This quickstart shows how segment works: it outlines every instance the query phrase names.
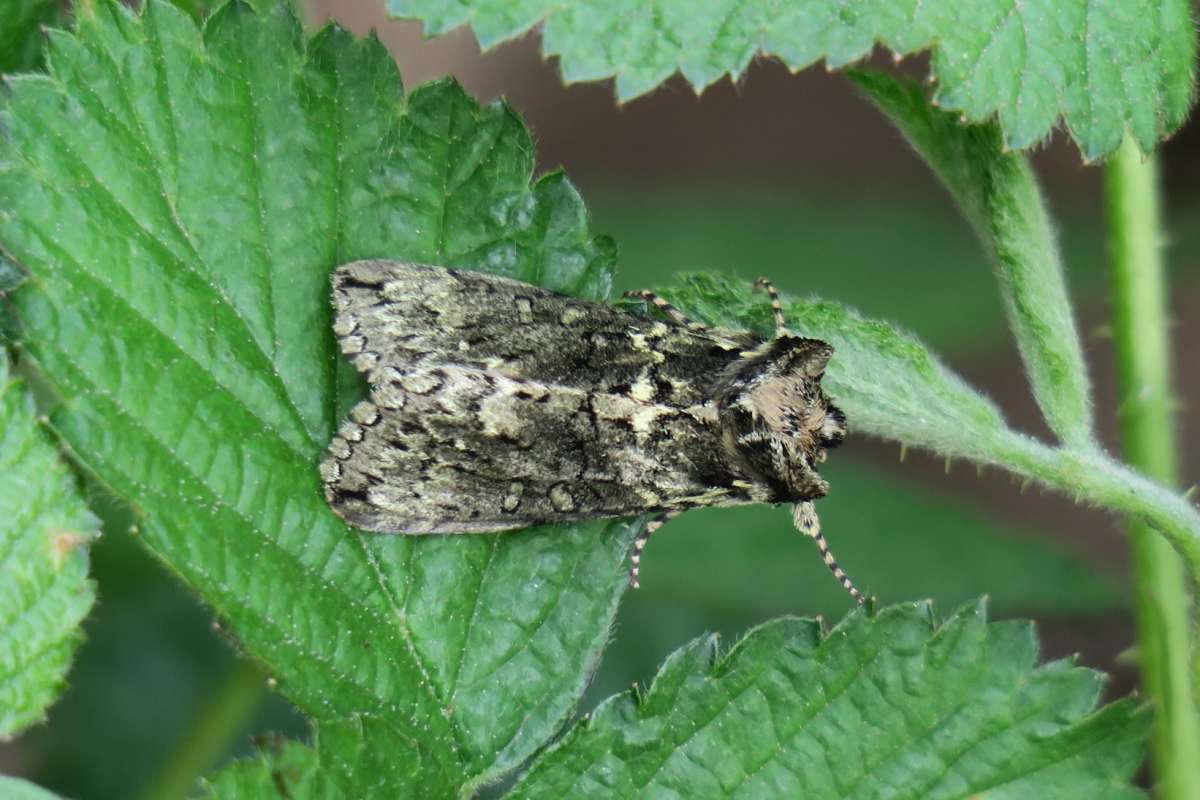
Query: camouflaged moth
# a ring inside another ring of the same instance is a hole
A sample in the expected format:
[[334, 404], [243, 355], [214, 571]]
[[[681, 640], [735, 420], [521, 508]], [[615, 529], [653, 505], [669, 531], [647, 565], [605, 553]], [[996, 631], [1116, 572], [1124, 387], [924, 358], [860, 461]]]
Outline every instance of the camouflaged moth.
[[827, 343], [788, 332], [776, 292], [763, 280], [774, 310], [775, 336], [711, 328], [691, 320], [651, 292], [633, 293], [656, 311], [653, 316], [570, 297], [502, 276], [378, 259], [344, 264], [333, 273], [334, 329], [341, 348], [368, 379], [371, 397], [356, 406], [333, 440], [321, 471], [328, 503], [350, 524], [370, 531], [413, 534], [494, 532], [556, 522], [653, 514], [632, 548], [630, 584], [637, 587], [641, 552], [652, 532], [689, 507], [792, 502], [797, 529], [814, 539], [826, 564], [856, 601], [864, 600], [829, 552], [812, 502], [829, 490], [816, 468], [846, 435], [845, 417], [822, 392], [820, 382], [833, 350]]

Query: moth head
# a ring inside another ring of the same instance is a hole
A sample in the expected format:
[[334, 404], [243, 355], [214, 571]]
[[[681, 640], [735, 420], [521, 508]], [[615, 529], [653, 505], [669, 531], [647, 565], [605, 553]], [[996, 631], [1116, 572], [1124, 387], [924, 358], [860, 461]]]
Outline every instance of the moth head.
[[829, 400], [821, 387], [821, 380], [834, 348], [822, 341], [782, 333], [755, 350], [744, 354], [736, 376], [731, 383], [727, 419], [736, 443], [741, 447], [740, 459], [758, 476], [779, 487], [777, 500], [805, 499], [822, 496], [827, 487], [815, 467], [825, 460], [827, 451], [841, 444], [847, 431], [845, 414]]

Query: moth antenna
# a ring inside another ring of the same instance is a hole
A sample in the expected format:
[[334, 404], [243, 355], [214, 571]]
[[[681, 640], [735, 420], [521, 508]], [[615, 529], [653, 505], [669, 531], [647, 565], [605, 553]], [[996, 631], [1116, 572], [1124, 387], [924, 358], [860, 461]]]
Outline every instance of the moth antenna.
[[794, 522], [798, 530], [807, 536], [813, 539], [824, 562], [841, 585], [859, 605], [865, 604], [866, 599], [857, 589], [849, 577], [834, 558], [820, 529], [819, 519], [812, 501], [806, 501], [794, 505]]
[[761, 289], [765, 290], [770, 300], [772, 309], [773, 317], [776, 329], [776, 336], [788, 333], [788, 329], [784, 317], [780, 299], [777, 291], [768, 278], [761, 277], [756, 280], [754, 285], [755, 289]]
[[648, 522], [634, 541], [630, 557], [630, 567], [629, 586], [635, 589], [640, 587], [639, 577], [640, 563], [642, 552], [649, 538], [668, 521], [679, 514], [680, 510], [672, 510], [659, 514]]
[[633, 290], [624, 292], [622, 296], [640, 299], [653, 305], [672, 320], [695, 331], [707, 331], [707, 326], [691, 319], [684, 314], [663, 298], [649, 290]]

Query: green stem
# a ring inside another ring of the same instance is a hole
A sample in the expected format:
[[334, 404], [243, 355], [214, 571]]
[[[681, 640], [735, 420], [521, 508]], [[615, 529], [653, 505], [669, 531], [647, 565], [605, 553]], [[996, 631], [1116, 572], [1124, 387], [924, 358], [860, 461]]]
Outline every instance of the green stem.
[[[1145, 159], [1128, 138], [1106, 168], [1106, 192], [1113, 264], [1114, 334], [1118, 372], [1120, 432], [1127, 463], [1166, 486], [1177, 484], [1176, 458], [1164, 269], [1162, 259], [1156, 163]], [[1200, 798], [1200, 727], [1192, 687], [1188, 586], [1180, 560], [1168, 542], [1142, 522], [1130, 521], [1138, 649], [1143, 691], [1156, 710], [1149, 751], [1158, 795], [1169, 800]]]
[[992, 456], [986, 463], [998, 465], [1074, 497], [1077, 502], [1085, 502], [1128, 514], [1141, 520], [1181, 556], [1193, 575], [1200, 575], [1200, 512], [1184, 498], [1096, 449], [1051, 446], [1022, 434], [1007, 432], [993, 443]]
[[194, 790], [197, 779], [228, 753], [233, 739], [243, 732], [264, 699], [266, 692], [266, 681], [260, 669], [247, 660], [238, 659], [206, 702], [205, 708], [183, 737], [156, 777], [142, 795], [143, 800], [182, 800]]

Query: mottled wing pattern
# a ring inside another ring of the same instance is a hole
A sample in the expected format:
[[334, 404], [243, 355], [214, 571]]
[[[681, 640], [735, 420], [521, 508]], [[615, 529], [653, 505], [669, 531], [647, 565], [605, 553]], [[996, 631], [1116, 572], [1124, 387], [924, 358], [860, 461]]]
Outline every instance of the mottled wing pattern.
[[560, 521], [620, 516], [649, 511], [750, 502], [744, 487], [734, 484], [715, 444], [709, 407], [682, 408], [634, 399], [628, 395], [586, 391], [464, 366], [442, 364], [401, 370], [391, 366], [378, 370], [370, 401], [359, 404], [334, 439], [322, 471], [330, 502], [349, 523], [364, 529], [389, 532], [486, 532]]
[[743, 350], [760, 342], [752, 334], [724, 331], [696, 331], [673, 322], [567, 296], [500, 276], [391, 261], [358, 261], [338, 267], [333, 278], [336, 333], [342, 348], [374, 385], [376, 371], [389, 367], [405, 372], [419, 366], [455, 364], [551, 384], [589, 390], [633, 393], [640, 398], [682, 407], [705, 402], [706, 378], [720, 374]]

